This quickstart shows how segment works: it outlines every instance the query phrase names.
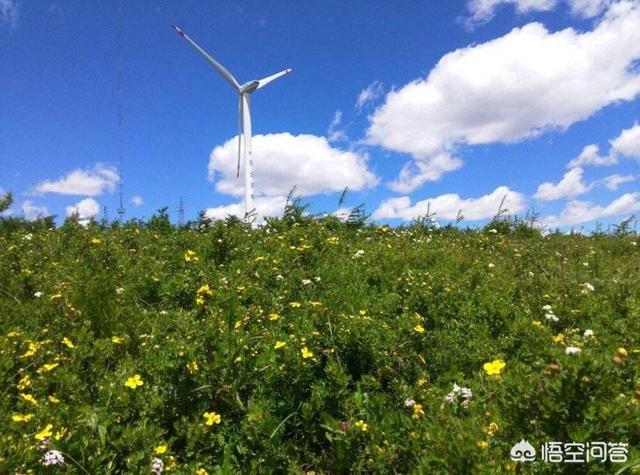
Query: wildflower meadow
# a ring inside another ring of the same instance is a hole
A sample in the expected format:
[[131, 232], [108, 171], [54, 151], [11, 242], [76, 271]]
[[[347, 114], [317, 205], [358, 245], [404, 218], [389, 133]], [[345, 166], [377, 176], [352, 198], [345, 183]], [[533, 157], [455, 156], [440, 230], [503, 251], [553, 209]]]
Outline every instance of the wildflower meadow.
[[[28, 222], [12, 219], [0, 220], [0, 473], [174, 473], [178, 474], [253, 473], [323, 474], [348, 473], [632, 473], [640, 464], [640, 251], [636, 233], [545, 234], [521, 222], [497, 220], [480, 229], [438, 228], [423, 220], [398, 228], [326, 217], [313, 218], [292, 210], [254, 230], [235, 219], [174, 226], [163, 211], [148, 220], [80, 225], [71, 218], [58, 228], [45, 220]], [[628, 463], [599, 462], [579, 464], [518, 463], [510, 459], [510, 448], [523, 439], [538, 445], [548, 441], [628, 443]]]

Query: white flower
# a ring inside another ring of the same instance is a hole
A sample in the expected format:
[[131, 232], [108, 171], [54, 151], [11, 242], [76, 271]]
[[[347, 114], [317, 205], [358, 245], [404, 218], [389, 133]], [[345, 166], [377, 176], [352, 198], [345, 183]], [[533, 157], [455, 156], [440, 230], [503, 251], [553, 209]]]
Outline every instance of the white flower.
[[636, 246], [637, 244], [637, 242], [636, 241], [633, 241], [630, 243], [632, 246]]
[[317, 282], [320, 282], [321, 281], [321, 277], [317, 276], [313, 279]]
[[581, 264], [585, 267], [588, 267], [589, 265], [589, 263], [588, 262], [584, 262]]
[[64, 465], [65, 461], [62, 453], [56, 450], [50, 450], [43, 455], [42, 462], [43, 466], [51, 466], [60, 465], [60, 466]]
[[353, 258], [361, 258], [364, 254], [364, 250], [361, 249], [357, 251], [356, 252], [353, 256]]
[[40, 298], [43, 294], [43, 293], [39, 291], [38, 291], [33, 294], [35, 296], [33, 297]]
[[586, 282], [582, 284], [582, 288], [583, 287], [585, 291], [594, 291], [594, 286], [591, 284], [587, 282]]
[[578, 354], [582, 351], [581, 348], [577, 347], [570, 346], [565, 348], [565, 352], [567, 355], [571, 355]]
[[471, 399], [473, 395], [471, 389], [466, 387], [461, 389], [461, 393], [462, 397], [466, 400], [470, 400]]
[[534, 277], [535, 275], [535, 273], [531, 271], [528, 272], [529, 277]]
[[471, 389], [466, 387], [461, 387], [454, 383], [453, 388], [451, 392], [445, 396], [445, 401], [452, 404], [458, 400], [458, 397], [462, 398], [462, 406], [466, 408], [469, 402], [472, 398], [473, 394]]
[[494, 268], [495, 266], [495, 264], [491, 263], [489, 263], [488, 266], [488, 268]]
[[302, 282], [303, 285], [308, 285], [312, 283], [313, 282], [309, 279], [303, 279]]
[[162, 315], [166, 315], [168, 312], [166, 310], [162, 310], [158, 312], [160, 313], [158, 314]]
[[158, 475], [162, 473], [164, 469], [164, 465], [161, 459], [160, 459], [156, 457], [152, 459], [151, 468], [153, 474], [157, 474]]
[[412, 407], [416, 404], [415, 400], [411, 399], [406, 399], [404, 403], [405, 407], [411, 408]]
[[583, 336], [587, 338], [594, 337], [594, 332], [592, 331], [594, 330], [588, 329], [584, 331]]
[[545, 315], [545, 319], [555, 322], [557, 322], [559, 321], [558, 317], [554, 314], [552, 313], [548, 313], [546, 314]]
[[548, 304], [547, 304], [543, 306], [542, 309], [543, 310], [547, 312], [552, 312], [552, 306]]
[[488, 232], [493, 234], [497, 234], [499, 232], [495, 229], [493, 228], [488, 231]]
[[283, 278], [283, 276], [279, 274], [276, 276], [277, 281], [278, 280], [282, 280]]
[[29, 241], [32, 240], [32, 236], [33, 237], [31, 233], [29, 233], [25, 235], [21, 238], [24, 240], [25, 240]]
[[116, 293], [119, 295], [123, 293], [124, 293], [124, 289], [123, 287], [120, 287], [116, 288]]

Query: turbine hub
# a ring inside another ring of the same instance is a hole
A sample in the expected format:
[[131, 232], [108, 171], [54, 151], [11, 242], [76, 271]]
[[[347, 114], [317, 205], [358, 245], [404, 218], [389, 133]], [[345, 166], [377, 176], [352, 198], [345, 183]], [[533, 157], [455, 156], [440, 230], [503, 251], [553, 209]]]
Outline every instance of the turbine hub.
[[240, 87], [240, 93], [242, 94], [251, 93], [255, 91], [258, 87], [259, 85], [259, 81], [255, 80], [247, 82]]

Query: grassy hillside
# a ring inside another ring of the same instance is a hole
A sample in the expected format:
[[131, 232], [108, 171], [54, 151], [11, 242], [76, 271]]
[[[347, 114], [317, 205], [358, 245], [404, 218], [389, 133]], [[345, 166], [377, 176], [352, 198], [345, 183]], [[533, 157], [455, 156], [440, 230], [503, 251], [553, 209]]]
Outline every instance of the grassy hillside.
[[[541, 235], [523, 226], [501, 222], [482, 230], [431, 229], [423, 223], [402, 229], [342, 224], [333, 219], [313, 220], [290, 216], [253, 231], [234, 221], [176, 229], [159, 215], [148, 222], [103, 228], [93, 224], [85, 229], [71, 222], [58, 229], [0, 225], [0, 472], [151, 473], [154, 457], [171, 473], [499, 473], [522, 470], [508, 458], [512, 445], [524, 438], [536, 446], [548, 441], [579, 442], [628, 442], [630, 463], [640, 458], [640, 246], [636, 235]], [[539, 463], [527, 466], [524, 473], [612, 473], [623, 465], [559, 465]], [[66, 458], [64, 467], [41, 467], [44, 453], [56, 449]]]

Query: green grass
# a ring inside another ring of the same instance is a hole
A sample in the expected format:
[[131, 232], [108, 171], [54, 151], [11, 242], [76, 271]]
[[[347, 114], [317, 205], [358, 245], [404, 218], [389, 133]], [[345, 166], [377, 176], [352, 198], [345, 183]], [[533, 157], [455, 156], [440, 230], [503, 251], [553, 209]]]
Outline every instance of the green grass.
[[[201, 468], [210, 473], [427, 473], [611, 473], [622, 466], [596, 463], [577, 465], [529, 464], [523, 469], [510, 462], [509, 449], [523, 438], [538, 447], [544, 442], [628, 442], [631, 463], [640, 457], [640, 251], [636, 235], [542, 235], [523, 226], [496, 225], [498, 231], [433, 229], [423, 223], [400, 229], [340, 223], [334, 219], [280, 219], [253, 231], [234, 221], [177, 229], [160, 216], [146, 223], [84, 229], [70, 222], [57, 229], [0, 222], [0, 473], [149, 473], [153, 457], [159, 457], [169, 473], [194, 473]], [[40, 461], [47, 449], [61, 450], [67, 462], [63, 468], [43, 468]], [[472, 389], [469, 403], [445, 401], [454, 384]], [[506, 363], [499, 375], [488, 375], [483, 366], [497, 359]], [[51, 423], [46, 449], [35, 435]], [[206, 425], [205, 412], [220, 415], [219, 424]], [[133, 388], [124, 384], [137, 373], [144, 384]], [[579, 355], [565, 354], [568, 346], [580, 347]], [[32, 395], [37, 405], [20, 395]], [[167, 452], [153, 454], [163, 444]], [[16, 414], [30, 420], [15, 422]]]

